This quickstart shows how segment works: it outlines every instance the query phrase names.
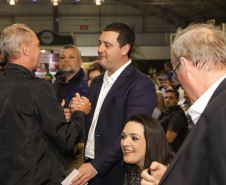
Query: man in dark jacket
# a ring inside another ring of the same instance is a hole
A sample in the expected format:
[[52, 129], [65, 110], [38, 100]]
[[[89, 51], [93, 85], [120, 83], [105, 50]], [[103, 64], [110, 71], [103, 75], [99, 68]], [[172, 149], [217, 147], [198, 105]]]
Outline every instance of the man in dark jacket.
[[[0, 90], [0, 173], [0, 185], [13, 185], [17, 184], [22, 185], [34, 185], [49, 184], [60, 185], [65, 176], [62, 164], [62, 158], [61, 153], [69, 150], [73, 150], [74, 146], [79, 142], [83, 135], [83, 131], [85, 119], [85, 114], [88, 114], [90, 110], [90, 104], [87, 98], [83, 99], [84, 106], [78, 111], [73, 111], [76, 109], [71, 109], [72, 113], [71, 122], [67, 122], [65, 118], [63, 109], [57, 100], [54, 89], [50, 83], [34, 76], [33, 72], [38, 65], [40, 53], [39, 44], [39, 40], [33, 31], [23, 24], [15, 24], [4, 29], [2, 33], [1, 42], [1, 48], [7, 61], [4, 72], [0, 73], [0, 83], [2, 88]], [[73, 108], [73, 104], [70, 106]]]
[[193, 104], [189, 109], [189, 113], [194, 124], [193, 128], [189, 133], [176, 155], [175, 155], [168, 168], [158, 162], [153, 162], [150, 167], [151, 175], [148, 173], [148, 169], [144, 170], [141, 175], [142, 176], [141, 185], [222, 185], [226, 184], [226, 178], [225, 174], [226, 168], [226, 139], [225, 134], [226, 126], [225, 122], [226, 108], [226, 40], [224, 32], [210, 25], [204, 24], [193, 24], [183, 30], [178, 31], [171, 46], [171, 59], [174, 70], [173, 77], [175, 81], [179, 80]]
[[177, 152], [180, 147], [182, 144], [187, 134], [188, 126], [187, 120], [186, 116], [184, 112], [178, 104], [179, 98], [179, 92], [173, 89], [169, 89], [168, 91], [167, 89], [164, 99], [164, 103], [167, 108], [167, 110], [161, 113], [161, 114], [158, 119], [162, 126], [166, 134], [167, 139], [174, 151]]
[[[87, 97], [88, 85], [88, 81], [82, 68], [81, 67], [83, 62], [81, 57], [81, 53], [79, 49], [75, 46], [70, 44], [66, 45], [65, 45], [60, 55], [60, 71], [64, 74], [62, 75], [57, 77], [55, 83], [53, 84], [54, 88], [55, 89], [57, 94], [57, 98], [60, 103], [63, 102], [64, 111], [67, 121], [69, 121], [71, 116], [69, 108], [69, 104], [71, 100], [75, 95], [77, 93], [78, 93], [82, 96], [83, 96]], [[75, 156], [74, 152], [70, 152], [64, 155], [64, 167], [66, 171], [66, 174], [69, 174], [75, 167], [77, 158], [75, 158]]]
[[87, 97], [88, 86], [88, 82], [84, 72], [82, 68], [81, 67], [83, 62], [81, 57], [81, 53], [79, 49], [75, 46], [70, 44], [69, 45], [65, 45], [60, 55], [60, 71], [64, 74], [62, 75], [57, 77], [55, 82], [53, 85], [57, 93], [57, 97], [59, 102], [61, 103], [63, 99], [64, 101], [65, 99], [65, 104], [64, 108], [68, 108], [70, 101], [75, 94], [75, 93], [79, 93], [82, 97], [83, 96]]

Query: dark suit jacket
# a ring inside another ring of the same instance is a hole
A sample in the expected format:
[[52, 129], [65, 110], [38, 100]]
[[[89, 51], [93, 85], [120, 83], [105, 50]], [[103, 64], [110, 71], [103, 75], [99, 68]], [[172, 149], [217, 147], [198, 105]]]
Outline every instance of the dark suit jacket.
[[225, 176], [226, 168], [226, 78], [218, 87], [215, 91], [205, 109], [199, 119], [196, 125], [191, 130], [177, 154], [172, 161], [170, 165], [165, 174], [161, 180], [160, 185], [222, 185], [226, 184], [226, 174]]
[[[126, 119], [131, 115], [135, 113], [140, 113], [147, 114], [151, 116], [157, 102], [156, 91], [153, 82], [145, 75], [139, 71], [130, 63], [124, 70], [117, 79], [108, 93], [103, 103], [100, 111], [95, 133], [95, 159], [90, 162], [98, 172], [98, 176], [89, 182], [89, 184], [106, 185], [119, 185], [123, 183], [122, 160], [122, 153], [120, 145], [121, 135]], [[91, 111], [88, 117], [87, 117], [85, 133], [87, 137], [91, 125], [99, 94], [102, 86], [104, 74], [102, 74], [92, 80], [89, 95], [89, 99], [91, 103], [92, 107]]]

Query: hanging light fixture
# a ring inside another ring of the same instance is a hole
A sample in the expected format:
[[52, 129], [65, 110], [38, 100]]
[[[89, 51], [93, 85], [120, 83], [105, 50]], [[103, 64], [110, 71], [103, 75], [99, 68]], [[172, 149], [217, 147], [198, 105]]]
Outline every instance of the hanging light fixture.
[[51, 1], [53, 4], [53, 6], [58, 6], [58, 3], [62, 0], [51, 0]]
[[7, 0], [7, 2], [11, 5], [15, 5], [18, 0]]
[[96, 5], [101, 5], [102, 2], [104, 2], [104, 0], [94, 0], [96, 1]]

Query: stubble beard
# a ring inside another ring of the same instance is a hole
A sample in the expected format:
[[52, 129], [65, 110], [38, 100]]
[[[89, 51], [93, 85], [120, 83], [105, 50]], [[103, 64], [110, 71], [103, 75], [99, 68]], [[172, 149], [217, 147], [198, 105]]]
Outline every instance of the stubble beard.
[[77, 71], [72, 69], [70, 70], [66, 70], [62, 69], [61, 72], [62, 72], [64, 76], [68, 76], [76, 72]]

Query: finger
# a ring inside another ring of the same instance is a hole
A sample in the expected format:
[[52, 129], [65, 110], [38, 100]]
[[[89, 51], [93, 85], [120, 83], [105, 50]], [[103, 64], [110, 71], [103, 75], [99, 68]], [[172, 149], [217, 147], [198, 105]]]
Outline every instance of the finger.
[[61, 106], [64, 107], [65, 105], [65, 100], [63, 99], [61, 103]]
[[79, 98], [80, 100], [80, 94], [78, 93], [76, 93], [76, 98]]
[[149, 182], [144, 179], [141, 179], [141, 185], [155, 185], [157, 183], [153, 182]]
[[89, 178], [85, 178], [80, 184], [81, 185], [85, 185], [90, 179]]
[[82, 178], [79, 178], [77, 182], [74, 184], [78, 185], [82, 185], [85, 184], [90, 178], [86, 175], [88, 174], [84, 174], [84, 175], [80, 177]]
[[149, 169], [146, 169], [142, 171], [141, 176], [143, 178], [148, 181], [153, 182], [155, 181], [155, 178], [151, 175], [149, 175], [148, 170]]
[[79, 174], [78, 174], [71, 180], [70, 185], [72, 185], [77, 181], [78, 181], [81, 176], [80, 172]]
[[158, 167], [159, 169], [159, 163], [155, 161], [153, 163], [152, 161], [150, 168], [152, 171], [157, 170]]
[[70, 110], [68, 108], [64, 108], [64, 113], [70, 113]]

